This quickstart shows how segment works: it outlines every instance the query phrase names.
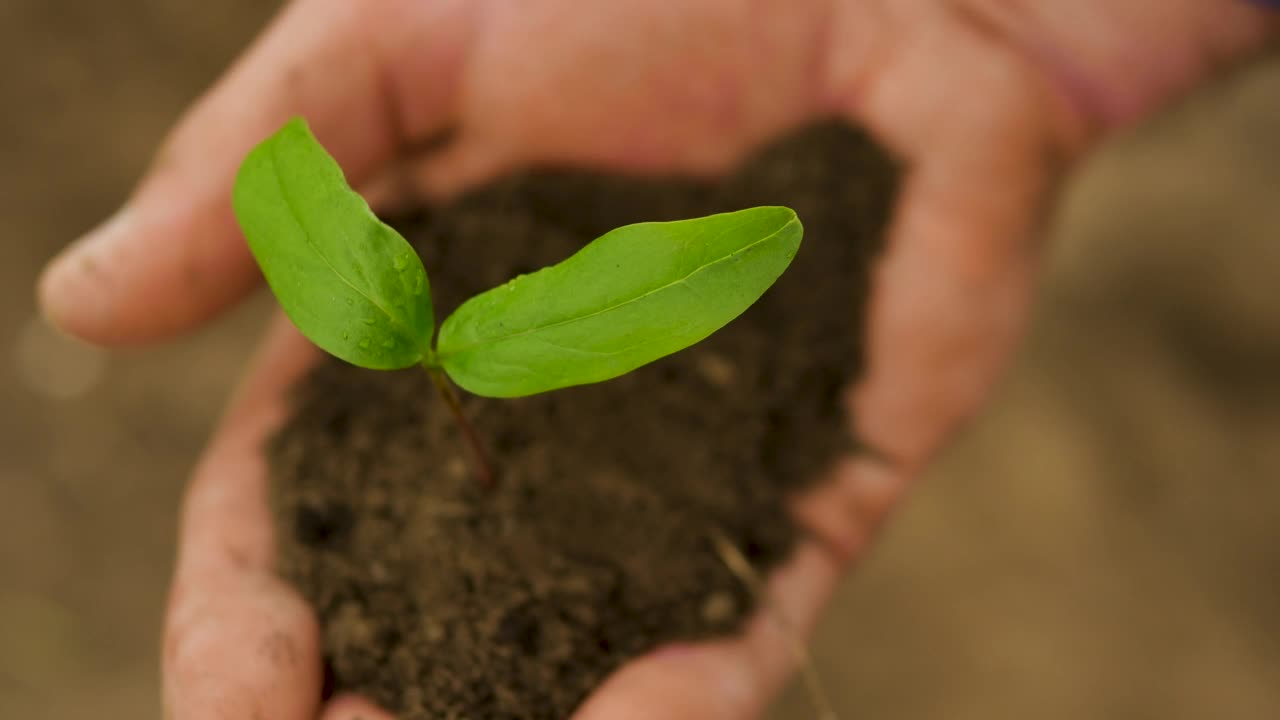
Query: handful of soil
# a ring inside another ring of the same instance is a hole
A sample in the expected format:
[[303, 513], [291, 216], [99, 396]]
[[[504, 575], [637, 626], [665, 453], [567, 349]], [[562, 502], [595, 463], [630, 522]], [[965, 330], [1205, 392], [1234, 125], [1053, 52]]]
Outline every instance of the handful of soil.
[[805, 239], [790, 269], [755, 306], [704, 342], [615, 380], [512, 401], [464, 397], [464, 408], [494, 456], [498, 486], [487, 492], [475, 481], [460, 432], [421, 370], [378, 374], [327, 359], [295, 391], [292, 416], [268, 448], [282, 573], [313, 604], [321, 623], [331, 690], [359, 692], [404, 718], [566, 718], [606, 676], [625, 662], [664, 644], [733, 633], [754, 609], [751, 594], [718, 556], [711, 537], [722, 533], [764, 574], [786, 559], [798, 536], [785, 501], [852, 444], [841, 403], [841, 387], [860, 374], [869, 277], [896, 189], [896, 167], [867, 137], [842, 126], [824, 124], [770, 147], [721, 183], [643, 179], [545, 171], [507, 180], [398, 224], [424, 256], [441, 316], [468, 296], [562, 259], [613, 227], [641, 221], [682, 219], [757, 205], [789, 205], [805, 224]]

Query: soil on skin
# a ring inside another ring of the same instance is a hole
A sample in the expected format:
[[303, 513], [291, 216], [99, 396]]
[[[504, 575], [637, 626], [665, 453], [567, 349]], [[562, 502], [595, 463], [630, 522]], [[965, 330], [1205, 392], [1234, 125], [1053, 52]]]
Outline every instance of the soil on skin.
[[785, 498], [852, 444], [840, 404], [842, 385], [861, 371], [864, 308], [871, 268], [895, 190], [895, 165], [863, 136], [841, 127], [822, 125], [770, 148], [721, 183], [623, 179], [564, 172], [534, 174], [499, 184], [400, 225], [425, 256], [439, 318], [466, 298], [522, 273], [556, 262], [613, 227], [643, 220], [676, 219], [764, 204], [791, 205], [805, 224], [805, 239], [790, 269], [756, 306], [705, 342], [614, 381], [515, 400], [464, 399], [466, 410], [490, 448], [501, 473], [496, 490], [486, 493], [477, 485], [455, 424], [421, 370], [386, 373], [363, 371], [333, 360], [322, 363], [296, 391], [295, 414], [269, 447], [283, 575], [298, 586], [319, 613], [332, 690], [361, 692], [404, 718], [564, 718], [617, 666], [660, 645], [732, 633], [753, 609], [752, 598], [715, 552], [710, 535], [721, 531], [764, 573], [786, 558], [799, 533], [785, 512]]

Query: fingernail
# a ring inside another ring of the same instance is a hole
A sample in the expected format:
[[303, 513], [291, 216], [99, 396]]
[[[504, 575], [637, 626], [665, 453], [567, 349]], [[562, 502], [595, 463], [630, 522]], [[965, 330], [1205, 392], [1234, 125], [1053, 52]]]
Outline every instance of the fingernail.
[[114, 273], [120, 262], [119, 252], [123, 240], [128, 237], [131, 224], [131, 212], [124, 208], [66, 248], [47, 265], [39, 279], [37, 292], [39, 304], [46, 320], [57, 328], [73, 335], [92, 340], [108, 326], [113, 313]]

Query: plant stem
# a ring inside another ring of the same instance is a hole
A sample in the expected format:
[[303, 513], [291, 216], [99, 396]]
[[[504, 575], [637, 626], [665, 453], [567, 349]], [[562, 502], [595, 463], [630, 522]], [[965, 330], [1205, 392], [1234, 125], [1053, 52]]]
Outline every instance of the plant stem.
[[495, 477], [487, 455], [476, 433], [464, 413], [457, 395], [442, 369], [428, 365], [424, 365], [433, 383], [449, 408], [462, 431], [472, 452], [478, 478], [482, 486], [487, 490], [493, 489], [496, 484]]

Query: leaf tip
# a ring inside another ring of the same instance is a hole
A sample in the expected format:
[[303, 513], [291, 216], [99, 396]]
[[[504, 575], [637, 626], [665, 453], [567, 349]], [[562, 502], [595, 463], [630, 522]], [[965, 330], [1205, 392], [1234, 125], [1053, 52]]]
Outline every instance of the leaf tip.
[[[803, 224], [798, 215], [793, 209], [785, 206], [765, 206], [758, 209], [768, 211], [776, 217], [777, 225], [774, 235], [791, 241], [797, 250], [803, 238]], [[791, 254], [795, 254], [794, 248]]]

